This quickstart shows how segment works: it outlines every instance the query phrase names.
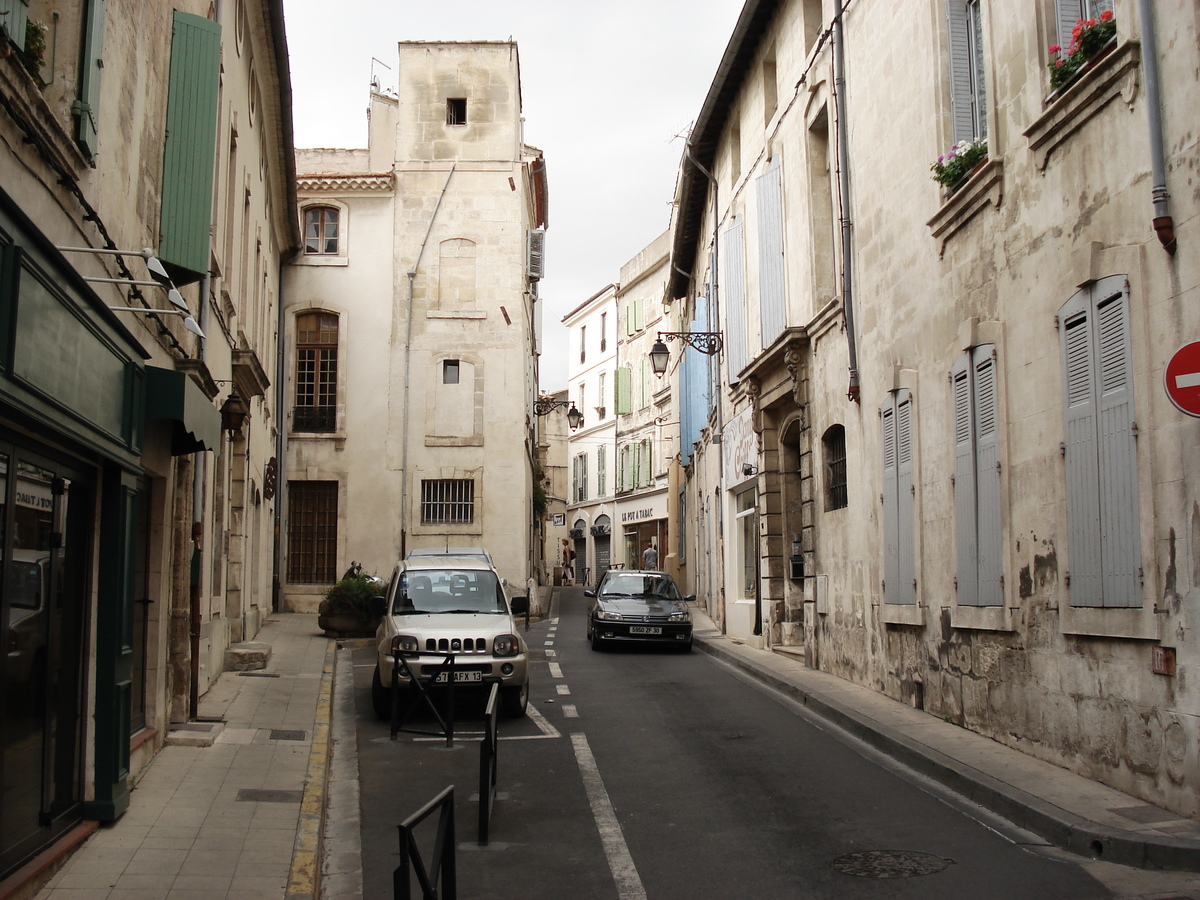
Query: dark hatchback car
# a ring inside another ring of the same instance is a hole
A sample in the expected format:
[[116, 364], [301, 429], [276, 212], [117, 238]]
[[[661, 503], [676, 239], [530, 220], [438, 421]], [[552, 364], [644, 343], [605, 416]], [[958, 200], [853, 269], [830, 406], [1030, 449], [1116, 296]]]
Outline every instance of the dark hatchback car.
[[610, 569], [604, 576], [596, 589], [583, 592], [589, 601], [587, 633], [592, 649], [597, 650], [609, 643], [648, 643], [674, 646], [687, 653], [692, 647], [692, 619], [688, 604], [696, 599], [693, 595], [683, 596], [671, 576], [661, 572]]

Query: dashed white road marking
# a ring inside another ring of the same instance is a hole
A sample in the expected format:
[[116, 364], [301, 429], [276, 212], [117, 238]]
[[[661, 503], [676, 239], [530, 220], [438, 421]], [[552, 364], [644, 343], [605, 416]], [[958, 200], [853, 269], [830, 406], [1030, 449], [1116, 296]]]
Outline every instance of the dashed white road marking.
[[581, 733], [571, 733], [571, 739], [584, 784], [618, 894], [619, 900], [644, 900], [646, 894], [624, 838], [622, 830], [616, 816], [585, 735]]
[[556, 656], [556, 651], [552, 649], [545, 649], [545, 653], [548, 658], [552, 658]]
[[556, 687], [557, 693], [560, 695], [569, 695], [571, 692], [569, 686], [566, 684], [557, 684]]
[[548, 663], [551, 676], [556, 679], [559, 679], [563, 677], [560, 663], [552, 663]]
[[563, 704], [562, 709], [565, 718], [578, 718], [579, 716], [576, 706], [572, 704]]

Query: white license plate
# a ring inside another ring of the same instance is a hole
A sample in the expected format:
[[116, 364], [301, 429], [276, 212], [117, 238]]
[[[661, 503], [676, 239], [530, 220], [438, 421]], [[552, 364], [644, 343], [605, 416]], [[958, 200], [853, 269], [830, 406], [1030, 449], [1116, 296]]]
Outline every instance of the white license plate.
[[629, 630], [631, 634], [658, 635], [662, 635], [662, 628], [658, 626], [638, 626], [630, 626]]
[[[454, 683], [480, 683], [483, 679], [482, 673], [478, 671], [454, 671]], [[448, 673], [444, 671], [436, 673], [433, 682], [443, 684], [447, 682]]]

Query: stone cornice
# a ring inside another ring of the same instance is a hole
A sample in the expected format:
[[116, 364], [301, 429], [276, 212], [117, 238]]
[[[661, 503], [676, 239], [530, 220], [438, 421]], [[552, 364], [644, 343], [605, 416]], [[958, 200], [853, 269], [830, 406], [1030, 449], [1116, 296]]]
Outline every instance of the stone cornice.
[[298, 176], [297, 181], [298, 191], [302, 193], [386, 193], [394, 191], [394, 176], [390, 173], [373, 175], [369, 174], [341, 175], [318, 175]]

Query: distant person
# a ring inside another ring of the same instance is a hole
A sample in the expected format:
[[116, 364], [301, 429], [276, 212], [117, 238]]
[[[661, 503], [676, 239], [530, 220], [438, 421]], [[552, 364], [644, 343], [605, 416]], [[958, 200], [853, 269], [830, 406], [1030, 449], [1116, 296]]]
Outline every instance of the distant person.
[[562, 552], [563, 560], [563, 579], [565, 584], [573, 584], [575, 576], [574, 569], [574, 561], [576, 554], [567, 539], [563, 539], [563, 548]]
[[659, 557], [658, 552], [655, 546], [652, 544], [644, 550], [642, 555], [643, 559], [643, 568], [646, 570], [657, 570], [659, 565]]

